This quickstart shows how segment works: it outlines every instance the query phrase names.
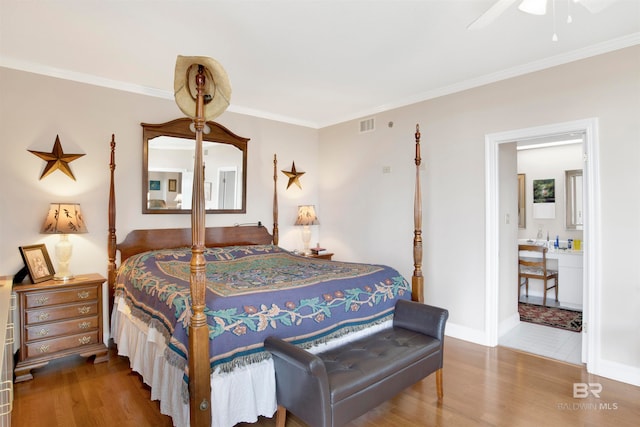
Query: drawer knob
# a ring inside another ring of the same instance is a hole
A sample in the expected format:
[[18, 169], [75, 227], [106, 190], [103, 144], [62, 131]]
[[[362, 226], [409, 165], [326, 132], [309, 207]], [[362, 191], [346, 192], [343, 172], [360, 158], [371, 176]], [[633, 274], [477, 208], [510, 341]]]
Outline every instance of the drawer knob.
[[86, 321], [78, 324], [78, 327], [81, 329], [86, 329], [90, 328], [91, 324], [91, 323]]
[[39, 331], [38, 331], [37, 335], [41, 336], [45, 336], [49, 334], [49, 330], [45, 328], [43, 328]]
[[91, 343], [91, 337], [87, 336], [84, 336], [78, 339], [78, 340], [81, 345], [85, 345]]
[[42, 344], [38, 349], [40, 353], [45, 353], [49, 351], [50, 347], [50, 345], [46, 344]]
[[77, 294], [80, 299], [85, 299], [89, 297], [90, 295], [91, 294], [87, 291], [79, 291]]
[[90, 312], [91, 311], [91, 307], [86, 306], [78, 308], [79, 313], [82, 314], [86, 314]]
[[41, 305], [45, 304], [49, 301], [49, 297], [45, 296], [40, 296], [35, 299], [35, 300], [37, 304]]
[[37, 315], [39, 321], [43, 321], [48, 319], [49, 317], [49, 313], [47, 312], [41, 312], [43, 313], [39, 313], [38, 317]]

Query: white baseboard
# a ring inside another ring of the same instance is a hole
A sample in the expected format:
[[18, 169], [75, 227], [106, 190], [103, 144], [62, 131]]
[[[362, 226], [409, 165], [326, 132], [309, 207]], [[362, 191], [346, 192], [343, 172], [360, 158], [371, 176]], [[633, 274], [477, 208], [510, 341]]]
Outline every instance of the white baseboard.
[[489, 343], [486, 331], [482, 330], [474, 329], [464, 326], [458, 325], [454, 323], [447, 322], [445, 331], [445, 335], [450, 337], [467, 341], [485, 346], [489, 346]]
[[591, 373], [599, 376], [640, 387], [640, 368], [616, 362], [604, 360], [600, 359], [597, 364], [597, 368]]
[[516, 313], [499, 323], [498, 330], [498, 337], [502, 337], [502, 336], [510, 331], [517, 326], [520, 322], [520, 318], [519, 313]]

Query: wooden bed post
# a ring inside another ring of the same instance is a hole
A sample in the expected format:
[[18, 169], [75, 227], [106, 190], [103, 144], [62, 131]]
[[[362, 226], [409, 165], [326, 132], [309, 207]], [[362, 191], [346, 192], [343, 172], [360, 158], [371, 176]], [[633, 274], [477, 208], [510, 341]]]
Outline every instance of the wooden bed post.
[[109, 300], [109, 318], [111, 315], [114, 303], [113, 298], [115, 284], [116, 266], [116, 252], [117, 246], [115, 220], [116, 210], [115, 193], [114, 176], [116, 164], [115, 163], [115, 149], [116, 143], [114, 134], [112, 134], [112, 139], [110, 145], [111, 149], [110, 158], [110, 186], [109, 195], [108, 218], [108, 281], [107, 281]]
[[415, 135], [415, 154], [416, 176], [414, 203], [414, 237], [413, 246], [414, 268], [412, 279], [412, 300], [420, 302], [424, 302], [424, 278], [422, 274], [422, 258], [423, 254], [422, 235], [422, 205], [421, 198], [420, 175], [421, 156], [420, 149], [420, 135], [419, 124], [417, 124]]
[[273, 199], [273, 222], [274, 220], [272, 235], [273, 233], [273, 244], [278, 245], [279, 240], [278, 217], [278, 209], [277, 186], [277, 157], [275, 153], [274, 156], [273, 162], [274, 168], [274, 173], [273, 178], [274, 182]]
[[203, 150], [202, 145], [202, 133], [205, 125], [204, 112], [204, 91], [205, 81], [204, 66], [200, 65], [196, 77], [197, 94], [196, 99], [196, 114], [194, 120], [196, 135], [192, 211], [191, 215], [192, 235], [192, 256], [190, 264], [190, 285], [192, 312], [189, 327], [189, 380], [190, 426], [210, 426], [211, 422], [209, 341], [207, 320], [204, 312], [206, 295], [206, 263], [204, 255], [205, 245], [205, 218]]

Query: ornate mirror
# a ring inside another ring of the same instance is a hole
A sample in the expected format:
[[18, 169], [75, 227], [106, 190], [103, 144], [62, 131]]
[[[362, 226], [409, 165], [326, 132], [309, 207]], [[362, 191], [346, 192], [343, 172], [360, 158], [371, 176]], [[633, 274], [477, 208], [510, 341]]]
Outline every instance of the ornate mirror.
[[[195, 132], [190, 118], [181, 118], [162, 124], [152, 124], [140, 123], [143, 128], [142, 214], [191, 214], [192, 189], [194, 172]], [[236, 135], [220, 124], [208, 121], [203, 134], [204, 183], [206, 213], [246, 213], [247, 151], [248, 139]]]

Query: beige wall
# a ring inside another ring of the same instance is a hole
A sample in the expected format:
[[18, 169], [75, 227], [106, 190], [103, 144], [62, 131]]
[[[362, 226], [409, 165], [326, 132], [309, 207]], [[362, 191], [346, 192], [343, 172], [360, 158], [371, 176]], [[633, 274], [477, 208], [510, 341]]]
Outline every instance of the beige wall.
[[[107, 204], [109, 188], [109, 155], [111, 135], [116, 134], [116, 155], [117, 233], [120, 241], [131, 229], [148, 228], [190, 227], [190, 217], [186, 215], [141, 215], [142, 179], [142, 130], [140, 122], [159, 123], [181, 117], [181, 113], [173, 101], [144, 96], [7, 69], [0, 68], [0, 142], [3, 154], [0, 160], [0, 182], [3, 182], [0, 200], [0, 274], [13, 275], [23, 264], [17, 247], [45, 242], [55, 267], [54, 249], [58, 236], [38, 234], [50, 201], [73, 201], [81, 203], [89, 231], [81, 236], [70, 236], [75, 248], [70, 268], [76, 273], [97, 272], [106, 274], [107, 260]], [[282, 246], [289, 249], [302, 248], [299, 229], [293, 227], [298, 204], [317, 203], [317, 130], [226, 112], [217, 120], [239, 135], [249, 137], [247, 211], [244, 215], [207, 215], [207, 226], [228, 225], [261, 221], [270, 229], [272, 225], [273, 155], [278, 154], [278, 181], [280, 196], [280, 233]], [[58, 171], [39, 181], [45, 162], [26, 150], [50, 151], [58, 134], [65, 153], [83, 153], [83, 157], [70, 163], [76, 182]], [[301, 178], [302, 190], [295, 186], [286, 191], [286, 178], [279, 170], [290, 168], [294, 160], [298, 169], [307, 173]]]
[[[397, 268], [408, 278], [413, 270], [411, 247], [413, 232], [414, 135], [416, 122], [421, 125], [423, 164], [422, 177], [425, 293], [427, 302], [450, 309], [448, 331], [473, 340], [485, 333], [485, 147], [485, 134], [595, 117], [599, 119], [600, 200], [599, 213], [602, 234], [594, 244], [600, 247], [601, 294], [597, 303], [602, 315], [602, 335], [597, 357], [600, 363], [618, 367], [640, 384], [640, 270], [634, 267], [640, 257], [640, 194], [637, 190], [640, 182], [640, 45], [630, 48], [378, 114], [375, 133], [359, 134], [357, 120], [316, 130], [226, 112], [219, 120], [239, 135], [250, 137], [248, 205], [247, 215], [207, 216], [209, 226], [260, 220], [271, 226], [272, 155], [279, 153], [279, 170], [288, 169], [294, 160], [298, 169], [305, 172], [302, 192], [295, 187], [285, 191], [286, 181], [279, 173], [281, 242], [288, 249], [300, 247], [298, 231], [293, 226], [296, 204], [316, 203], [321, 223], [312, 241], [318, 240], [341, 260], [385, 263]], [[161, 122], [181, 116], [173, 102], [0, 68], [0, 177], [3, 184], [0, 200], [0, 274], [12, 274], [22, 265], [17, 247], [44, 241], [52, 253], [56, 237], [37, 234], [48, 204], [56, 200], [82, 202], [90, 233], [74, 240], [77, 250], [71, 268], [77, 272], [106, 272], [106, 252], [109, 139], [114, 132], [117, 140], [118, 235], [135, 228], [189, 226], [189, 216], [163, 215], [153, 216], [140, 214], [141, 122]], [[58, 133], [65, 152], [87, 154], [70, 164], [78, 181], [74, 181], [59, 172], [38, 181], [44, 163], [26, 150], [49, 151]]]
[[[634, 267], [640, 257], [640, 192], [636, 191], [640, 182], [640, 45], [382, 113], [376, 115], [376, 132], [358, 135], [356, 120], [320, 130], [320, 168], [324, 178], [321, 183], [320, 198], [324, 211], [323, 239], [351, 259], [388, 262], [409, 276], [412, 270], [410, 249], [412, 236], [413, 134], [416, 122], [421, 125], [423, 154], [424, 246], [425, 295], [427, 302], [450, 308], [448, 331], [470, 339], [481, 338], [486, 331], [484, 307], [485, 295], [485, 135], [595, 117], [599, 119], [599, 157], [601, 196], [598, 219], [603, 234], [593, 244], [598, 245], [602, 254], [599, 282], [602, 293], [595, 302], [602, 315], [601, 336], [597, 357], [602, 363], [621, 368], [635, 383], [640, 383], [640, 341], [636, 338], [640, 325], [640, 270]], [[382, 165], [391, 165], [393, 173], [384, 175], [381, 171]]]

